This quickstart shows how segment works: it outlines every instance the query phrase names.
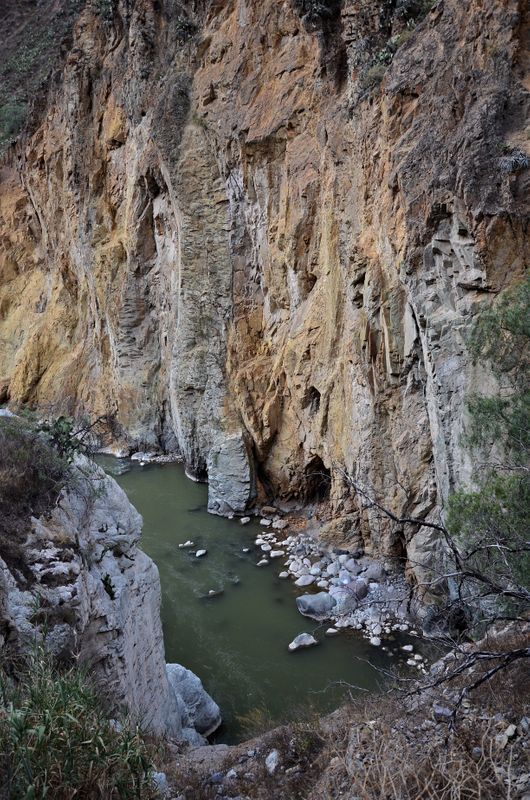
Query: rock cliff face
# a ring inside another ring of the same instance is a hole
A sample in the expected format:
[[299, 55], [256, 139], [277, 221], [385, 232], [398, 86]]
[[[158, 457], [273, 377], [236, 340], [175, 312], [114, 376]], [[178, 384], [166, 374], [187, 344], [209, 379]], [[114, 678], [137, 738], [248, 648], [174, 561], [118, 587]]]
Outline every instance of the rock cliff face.
[[367, 549], [393, 554], [425, 552], [435, 545], [421, 529], [411, 543], [360, 507], [346, 479], [349, 475], [378, 494], [398, 515], [437, 513], [455, 482], [470, 479], [470, 465], [460, 443], [465, 424], [464, 395], [478, 379], [466, 352], [465, 335], [477, 310], [523, 273], [528, 244], [528, 61], [524, 46], [529, 27], [528, 7], [520, 0], [414, 2], [197, 0], [188, 3], [120, 0], [107, 20], [91, 2], [82, 10], [60, 82], [50, 88], [46, 112], [7, 154], [0, 178], [0, 394], [12, 403], [35, 403], [113, 417], [112, 437], [118, 445], [180, 450], [193, 477], [209, 479], [212, 512], [243, 512], [262, 485], [272, 496], [326, 504], [341, 537], [361, 536]]
[[166, 665], [160, 617], [160, 583], [156, 566], [138, 547], [142, 520], [116, 482], [86, 460], [74, 472], [70, 487], [62, 492], [56, 508], [45, 518], [33, 519], [31, 532], [24, 546], [24, 579], [16, 568], [10, 569], [0, 558], [0, 612], [1, 646], [27, 647], [28, 642], [43, 637], [47, 647], [57, 655], [69, 656], [73, 653], [91, 668], [91, 673], [115, 710], [127, 709], [146, 729], [197, 744], [220, 724], [219, 708], [205, 692], [199, 679], [179, 665]]

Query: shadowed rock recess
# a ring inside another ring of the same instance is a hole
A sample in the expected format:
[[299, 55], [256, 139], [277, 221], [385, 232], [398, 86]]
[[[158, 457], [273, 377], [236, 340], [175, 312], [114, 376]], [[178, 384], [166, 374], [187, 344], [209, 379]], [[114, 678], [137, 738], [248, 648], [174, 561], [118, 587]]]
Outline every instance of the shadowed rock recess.
[[220, 514], [243, 513], [263, 491], [272, 499], [319, 504], [330, 515], [330, 535], [362, 544], [368, 553], [409, 556], [412, 566], [438, 545], [432, 531], [421, 527], [410, 541], [361, 506], [344, 476], [350, 475], [373, 490], [398, 515], [437, 515], [453, 485], [468, 481], [471, 467], [460, 440], [465, 424], [464, 393], [486, 378], [472, 367], [464, 339], [478, 310], [523, 274], [528, 244], [528, 65], [523, 44], [528, 33], [528, 8], [522, 0], [418, 3], [349, 0], [315, 4], [301, 0], [119, 1], [105, 4], [90, 1], [81, 10], [66, 55], [25, 130], [4, 156], [0, 177], [0, 400], [111, 418], [107, 445], [127, 449], [179, 451], [192, 478], [209, 480], [209, 510]]

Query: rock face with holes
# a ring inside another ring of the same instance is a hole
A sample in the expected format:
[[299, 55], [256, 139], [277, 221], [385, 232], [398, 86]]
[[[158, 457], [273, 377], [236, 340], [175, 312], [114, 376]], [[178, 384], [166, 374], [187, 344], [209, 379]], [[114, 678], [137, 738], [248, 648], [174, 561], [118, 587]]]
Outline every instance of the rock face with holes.
[[0, 183], [0, 392], [4, 401], [49, 404], [112, 418], [109, 437], [134, 449], [179, 449], [193, 478], [209, 480], [211, 511], [241, 514], [263, 487], [271, 496], [318, 504], [331, 517], [326, 533], [337, 542], [388, 554], [414, 553], [414, 570], [421, 571], [421, 553], [436, 551], [437, 538], [420, 530], [412, 541], [362, 507], [347, 481], [352, 476], [399, 515], [437, 514], [454, 483], [469, 479], [471, 467], [460, 441], [465, 425], [464, 394], [486, 378], [473, 372], [464, 338], [478, 309], [519, 278], [524, 268], [529, 175], [524, 158], [506, 158], [505, 150], [528, 152], [526, 125], [528, 66], [522, 48], [529, 12], [522, 0], [438, 1], [422, 18], [415, 3], [386, 4], [348, 0], [320, 4], [322, 15], [302, 0], [224, 0], [187, 2], [139, 0], [132, 5], [117, 1], [113, 20], [101, 20], [90, 3], [81, 14], [62, 74], [50, 91], [46, 112], [7, 154]]
[[179, 665], [166, 665], [160, 615], [160, 585], [157, 567], [138, 547], [142, 520], [119, 486], [91, 462], [82, 459], [74, 471], [70, 487], [62, 492], [57, 505], [47, 518], [33, 519], [31, 531], [25, 544], [23, 570], [10, 568], [0, 558], [0, 629], [2, 633], [0, 645], [17, 648], [43, 636], [45, 646], [57, 655], [78, 655], [80, 662], [89, 665], [102, 693], [116, 710], [125, 709], [148, 730], [194, 744], [204, 743], [203, 733], [212, 733], [221, 723], [219, 708], [204, 690], [198, 677]]

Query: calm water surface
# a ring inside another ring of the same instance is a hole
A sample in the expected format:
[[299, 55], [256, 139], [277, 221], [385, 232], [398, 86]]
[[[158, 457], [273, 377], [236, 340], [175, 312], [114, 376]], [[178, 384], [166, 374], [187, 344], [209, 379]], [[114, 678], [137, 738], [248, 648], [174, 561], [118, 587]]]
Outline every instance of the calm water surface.
[[[144, 518], [142, 548], [158, 564], [162, 589], [162, 618], [167, 662], [180, 662], [200, 676], [206, 689], [220, 705], [224, 723], [215, 740], [231, 743], [240, 740], [245, 733], [243, 717], [258, 710], [264, 710], [275, 723], [295, 718], [302, 709], [312, 706], [321, 711], [331, 711], [347, 694], [346, 683], [368, 690], [377, 690], [382, 680], [381, 674], [362, 659], [369, 659], [375, 665], [387, 668], [404, 658], [396, 654], [391, 657], [353, 632], [342, 632], [334, 638], [324, 637], [325, 628], [298, 613], [295, 603], [297, 591], [290, 582], [278, 579], [284, 559], [276, 559], [267, 567], [257, 568], [260, 555], [252, 543], [260, 527], [256, 520], [243, 527], [237, 520], [229, 520], [206, 513], [207, 487], [187, 479], [181, 464], [147, 465], [119, 461], [110, 457], [97, 459], [115, 478]], [[293, 653], [287, 652], [287, 644], [303, 631], [312, 632], [320, 642], [318, 646]], [[209, 553], [200, 560], [177, 546], [189, 538]], [[213, 599], [206, 596], [211, 589], [223, 592]], [[244, 547], [252, 547], [248, 555], [241, 552]], [[392, 642], [396, 648], [406, 640]]]

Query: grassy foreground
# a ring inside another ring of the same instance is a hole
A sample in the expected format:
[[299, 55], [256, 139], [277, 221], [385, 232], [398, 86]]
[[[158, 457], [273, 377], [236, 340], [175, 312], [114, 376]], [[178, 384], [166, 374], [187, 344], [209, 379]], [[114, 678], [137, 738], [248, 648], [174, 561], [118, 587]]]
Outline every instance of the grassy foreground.
[[86, 673], [76, 666], [64, 668], [57, 665], [42, 647], [37, 646], [23, 662], [2, 664], [0, 672], [0, 798], [14, 800], [96, 800], [133, 799], [150, 800], [158, 796], [152, 781], [152, 758], [156, 747], [135, 727], [110, 721]]

